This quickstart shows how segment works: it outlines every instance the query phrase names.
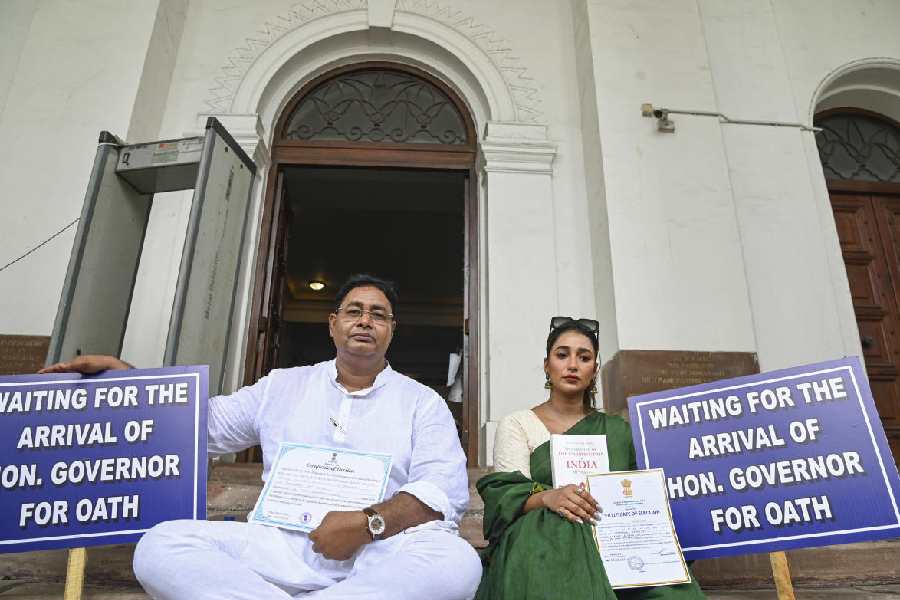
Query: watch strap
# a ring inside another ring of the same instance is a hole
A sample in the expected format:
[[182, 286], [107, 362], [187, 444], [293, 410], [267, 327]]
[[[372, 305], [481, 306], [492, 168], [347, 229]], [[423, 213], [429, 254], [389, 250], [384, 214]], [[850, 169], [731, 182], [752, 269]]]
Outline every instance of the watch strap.
[[362, 509], [364, 513], [367, 517], [367, 530], [373, 541], [384, 540], [384, 532], [377, 534], [372, 531], [371, 526], [371, 522], [373, 518], [377, 517], [384, 521], [383, 516], [372, 508], [371, 507], [367, 507]]

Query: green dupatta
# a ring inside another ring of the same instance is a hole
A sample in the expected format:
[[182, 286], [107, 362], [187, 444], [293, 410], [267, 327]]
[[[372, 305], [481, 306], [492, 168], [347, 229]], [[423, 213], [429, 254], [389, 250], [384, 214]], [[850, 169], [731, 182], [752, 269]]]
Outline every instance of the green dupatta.
[[[478, 492], [484, 500], [484, 535], [490, 544], [482, 553], [484, 572], [475, 600], [549, 600], [554, 599], [601, 600], [700, 599], [705, 598], [696, 583], [673, 586], [612, 591], [593, 538], [590, 524], [573, 524], [545, 507], [523, 514], [522, 510], [536, 483], [548, 489], [552, 488], [551, 461], [549, 441], [535, 448], [530, 457], [531, 480], [518, 471], [492, 473], [481, 478], [476, 484]], [[623, 419], [596, 412], [585, 417], [564, 434], [571, 435], [606, 434], [610, 471], [635, 470], [636, 463], [630, 427]]]

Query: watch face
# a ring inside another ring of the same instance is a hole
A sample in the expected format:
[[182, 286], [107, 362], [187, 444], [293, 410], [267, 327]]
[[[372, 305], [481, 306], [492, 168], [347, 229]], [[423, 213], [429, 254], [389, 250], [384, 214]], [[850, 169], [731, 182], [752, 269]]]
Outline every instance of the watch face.
[[369, 528], [373, 535], [379, 535], [385, 532], [385, 522], [381, 515], [376, 514], [370, 517], [369, 522]]

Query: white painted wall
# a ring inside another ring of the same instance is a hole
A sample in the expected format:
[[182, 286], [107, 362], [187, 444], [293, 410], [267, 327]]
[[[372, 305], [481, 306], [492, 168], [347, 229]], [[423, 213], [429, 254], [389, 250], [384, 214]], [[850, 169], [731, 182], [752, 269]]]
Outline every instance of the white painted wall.
[[160, 0], [147, 50], [141, 71], [141, 77], [126, 138], [131, 143], [159, 139], [161, 124], [168, 100], [172, 76], [179, 50], [186, 15], [188, 0]]
[[[132, 300], [121, 356], [125, 360], [132, 364], [147, 367], [160, 366], [162, 362], [187, 220], [191, 205], [192, 191], [156, 194], [153, 200]], [[127, 141], [131, 143], [181, 137], [162, 132], [162, 124], [169, 100], [172, 79], [180, 49], [187, 11], [187, 0], [161, 0], [156, 16], [143, 67], [137, 95], [128, 128]], [[173, 217], [181, 217], [173, 227]]]
[[[827, 253], [836, 237], [832, 218], [820, 220], [816, 197], [808, 176], [805, 138], [813, 139], [813, 132], [785, 128], [734, 124], [721, 125], [721, 129], [741, 238], [761, 370], [766, 370], [839, 357], [847, 353], [841, 334], [841, 319], [853, 315], [845, 283], [830, 274]], [[790, 78], [772, 5], [748, 1], [724, 3], [704, 0], [699, 3], [711, 64], [718, 110], [733, 118], [790, 122], [808, 122], [805, 115], [798, 113], [791, 92]]]
[[[653, 120], [636, 117], [641, 101], [676, 109], [719, 111], [736, 118], [810, 123], [815, 91], [831, 71], [863, 57], [900, 57], [900, 44], [893, 32], [900, 21], [900, 5], [892, 1], [854, 5], [840, 2], [666, 1], [635, 3], [586, 1], [593, 58], [611, 242], [619, 339], [622, 348], [757, 351], [764, 370], [859, 353], [856, 326], [812, 132], [769, 127], [719, 124], [715, 119], [675, 115], [676, 134], [656, 133]], [[896, 84], [896, 74], [880, 78], [882, 86]]]
[[623, 349], [717, 350], [754, 351], [756, 347], [740, 239], [721, 129], [715, 120], [679, 119], [677, 134], [657, 133], [654, 120], [640, 118], [641, 103], [712, 110], [717, 103], [700, 15], [694, 0], [672, 0], [636, 3], [605, 0], [590, 0], [587, 5], [589, 18], [609, 223], [619, 343]]
[[[586, 0], [573, 0], [569, 23], [573, 36], [573, 60], [577, 85], [575, 92], [580, 113], [579, 126], [575, 134], [581, 141], [584, 160], [583, 167], [583, 185], [586, 195], [588, 234], [590, 245], [591, 265], [594, 271], [595, 309], [591, 314], [600, 322], [599, 340], [601, 361], [610, 360], [620, 348], [618, 330], [613, 272], [603, 159], [603, 150], [599, 124], [597, 91], [594, 71], [595, 63], [591, 33], [591, 25]], [[603, 397], [597, 397], [598, 406], [604, 406]]]
[[[542, 309], [537, 330], [544, 331], [547, 320], [563, 306], [572, 314], [589, 315], [594, 314], [593, 277], [589, 259], [590, 239], [586, 216], [587, 210], [581, 178], [582, 167], [575, 77], [557, 77], [557, 85], [539, 86], [540, 95], [549, 89], [554, 96], [549, 112], [562, 125], [558, 128], [551, 127], [551, 141], [560, 143], [560, 168], [566, 176], [553, 177], [542, 203], [548, 217], [538, 224], [549, 234], [549, 244], [541, 250], [550, 261], [547, 274], [552, 304]], [[263, 38], [279, 45], [289, 33], [288, 20], [295, 26], [305, 21], [279, 3], [254, 4], [225, 8], [218, 2], [191, 2], [188, 12], [180, 56], [173, 77], [171, 96], [162, 129], [164, 135], [181, 135], [194, 128], [197, 113], [209, 110], [207, 101], [217, 96], [217, 80], [230, 72], [221, 68], [229, 63], [229, 56], [241, 55], [247, 38], [253, 38], [259, 47]], [[174, 210], [151, 225], [147, 242], [161, 248], [178, 247], [184, 216]], [[161, 310], [159, 306], [139, 306], [135, 304], [129, 334], [162, 349], [152, 330], [159, 318], [150, 315]], [[571, 47], [557, 44], [558, 52], [549, 53], [542, 49], [530, 49], [547, 75], [572, 68]], [[569, 23], [557, 14], [566, 7], [533, 2], [531, 8], [542, 10], [548, 15], [544, 21], [558, 28], [553, 37], [564, 38]], [[177, 261], [173, 256], [159, 262], [155, 270], [142, 273], [142, 278], [173, 279]], [[315, 63], [334, 51], [326, 39], [316, 51], [303, 51], [304, 64]], [[369, 34], [369, 47], [388, 54], [393, 43], [384, 34]], [[529, 369], [540, 379], [541, 343], [527, 353]], [[532, 250], [526, 237], [518, 236], [503, 241], [514, 256], [518, 250]], [[262, 122], [268, 136], [276, 114], [270, 102], [261, 108]], [[348, 54], [365, 49], [357, 35], [344, 41], [343, 51]], [[285, 24], [285, 30], [273, 42], [267, 22]], [[281, 88], [283, 75], [275, 72], [272, 85]], [[477, 114], [481, 98], [471, 96], [470, 102]], [[525, 74], [537, 83], [542, 78], [531, 74], [529, 63]], [[481, 7], [481, 3], [472, 3], [461, 11]], [[534, 11], [525, 11], [526, 20], [535, 18]], [[439, 69], [442, 63], [428, 62]], [[543, 97], [542, 109], [549, 105]], [[287, 89], [281, 96], [289, 97]], [[137, 319], [143, 313], [147, 318]]]
[[[580, 100], [582, 86], [577, 69], [575, 47], [571, 42], [573, 27], [572, 7], [569, 2], [548, 2], [540, 0], [528, 0], [509, 5], [499, 2], [470, 1], [459, 5], [461, 12], [472, 15], [479, 22], [496, 29], [496, 35], [507, 40], [518, 65], [524, 71], [528, 84], [535, 88], [541, 114], [538, 122], [547, 123], [549, 139], [558, 147], [553, 164], [552, 191], [545, 200], [551, 204], [551, 227], [555, 237], [553, 247], [545, 250], [552, 253], [556, 271], [556, 309], [531, 326], [537, 328], [545, 340], [551, 316], [560, 315], [595, 317], [597, 310], [595, 292], [597, 287], [596, 274], [592, 266], [591, 224], [585, 177], [585, 160], [581, 137], [582, 123]], [[543, 358], [543, 343], [526, 355], [518, 356], [519, 368], [532, 368], [536, 357]], [[521, 244], [519, 248], [512, 246], [510, 250], [525, 252], [529, 241], [520, 237], [519, 241], [505, 240], [499, 243]], [[540, 389], [535, 392], [535, 399], [543, 401], [544, 391]], [[536, 368], [542, 375], [542, 364], [538, 364]]]
[[783, 50], [791, 88], [797, 112], [809, 121], [814, 110], [816, 89], [829, 74], [852, 62], [875, 57], [884, 57], [896, 63], [900, 58], [900, 39], [896, 34], [900, 16], [900, 4], [892, 0], [873, 0], [866, 2], [844, 2], [840, 0], [774, 0], [772, 4], [780, 42]]
[[[737, 118], [809, 122], [824, 84], [856, 62], [879, 56], [885, 75], [868, 73], [890, 88], [900, 68], [900, 4], [892, 0], [849, 3], [838, 0], [733, 0], [569, 0], [443, 0], [397, 0], [397, 11], [419, 16], [390, 21], [403, 35], [357, 27], [338, 36], [339, 25], [368, 18], [364, 0], [271, 0], [237, 3], [224, 0], [167, 0], [127, 3], [102, 0], [0, 1], [0, 180], [4, 189], [0, 263], [10, 259], [78, 215], [100, 128], [132, 139], [177, 138], [196, 131], [198, 114], [230, 110], [217, 100], [238, 88], [265, 48], [278, 48], [286, 68], [254, 73], [264, 93], [242, 110], [250, 124], [258, 111], [265, 144], [280, 106], [298, 83], [285, 79], [315, 63], [319, 69], [345, 55], [426, 56], [437, 73], [453, 71], [483, 130], [496, 99], [506, 93], [520, 106], [499, 120], [533, 120], [546, 126], [547, 140], [555, 149], [551, 175], [524, 188], [501, 172], [490, 175], [499, 186], [485, 196], [485, 260], [507, 265], [524, 255], [547, 274], [525, 319], [506, 316], [501, 290], [527, 290], [529, 270], [502, 270], [485, 287], [488, 320], [484, 340], [484, 416], [489, 425], [511, 410], [540, 403], [542, 340], [551, 314], [599, 317], [604, 357], [619, 349], [758, 351], [763, 369], [859, 352], [857, 334], [836, 236], [812, 134], [795, 130], [723, 124], [710, 118], [675, 116], [676, 134], [657, 133], [654, 120], [640, 117], [640, 104], [720, 111]], [[160, 363], [188, 207], [186, 194], [172, 194], [155, 201], [125, 345], [125, 356], [143, 365]], [[0, 333], [46, 334], [50, 332], [72, 239], [72, 230], [0, 276]], [[333, 31], [312, 28], [322, 41], [297, 55], [290, 33], [315, 20], [336, 24]], [[823, 106], [870, 99], [870, 108], [897, 106], [874, 92], [859, 89], [828, 99]], [[458, 36], [415, 41], [416, 27], [441, 22]], [[486, 65], [503, 73], [502, 91], [477, 87]]]
[[37, 8], [37, 4], [31, 0], [8, 0], [0, 4], [0, 119], [4, 112], [8, 93], [14, 82], [22, 51], [30, 32], [32, 19]]
[[[29, 3], [3, 3], [0, 28], [12, 27], [10, 37], [0, 34], [5, 48], [14, 50], [0, 65], [5, 101], [0, 118], [0, 166], [3, 218], [0, 229], [0, 265], [14, 258], [79, 216], [100, 130], [107, 129], [123, 136], [128, 129], [158, 5], [156, 1], [125, 3], [103, 0], [43, 0]], [[0, 332], [7, 334], [50, 334], [74, 234], [74, 227], [26, 259], [0, 273]], [[10, 59], [18, 51], [14, 67]]]

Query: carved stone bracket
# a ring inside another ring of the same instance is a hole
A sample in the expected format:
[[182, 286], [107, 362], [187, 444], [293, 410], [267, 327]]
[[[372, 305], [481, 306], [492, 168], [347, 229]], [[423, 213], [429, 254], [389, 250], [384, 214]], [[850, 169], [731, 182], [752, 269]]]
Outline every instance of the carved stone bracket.
[[557, 152], [557, 145], [547, 140], [547, 125], [501, 122], [487, 122], [485, 138], [481, 145], [484, 172], [529, 173], [552, 174], [552, 164]]
[[370, 28], [390, 28], [393, 24], [394, 13], [396, 4], [396, 0], [368, 0], [367, 4], [368, 22]]

